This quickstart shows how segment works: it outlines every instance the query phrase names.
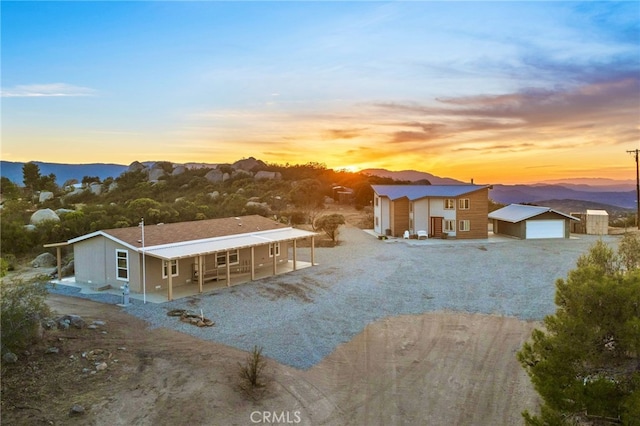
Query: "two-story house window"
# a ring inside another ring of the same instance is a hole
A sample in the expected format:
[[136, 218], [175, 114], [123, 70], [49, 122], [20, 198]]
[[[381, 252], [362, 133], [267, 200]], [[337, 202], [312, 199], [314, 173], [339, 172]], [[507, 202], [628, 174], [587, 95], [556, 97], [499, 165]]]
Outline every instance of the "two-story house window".
[[444, 220], [444, 231], [447, 232], [455, 232], [455, 220]]
[[451, 210], [455, 209], [455, 199], [445, 199], [444, 202], [444, 209]]
[[470, 231], [470, 221], [468, 220], [460, 220], [459, 223], [459, 231]]
[[466, 210], [470, 208], [470, 200], [468, 199], [460, 199], [457, 201], [459, 201], [458, 205], [459, 209], [464, 210]]

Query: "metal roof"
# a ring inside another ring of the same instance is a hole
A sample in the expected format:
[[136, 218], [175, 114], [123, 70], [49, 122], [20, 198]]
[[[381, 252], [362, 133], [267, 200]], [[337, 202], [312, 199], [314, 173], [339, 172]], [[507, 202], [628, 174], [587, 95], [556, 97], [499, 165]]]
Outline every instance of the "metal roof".
[[482, 189], [490, 187], [487, 185], [372, 185], [372, 188], [377, 195], [387, 197], [391, 200], [395, 200], [405, 197], [412, 201], [423, 198], [430, 197], [456, 197]]
[[579, 221], [579, 219], [574, 217], [547, 207], [516, 204], [512, 204], [489, 213], [488, 217], [491, 219], [495, 219], [508, 222], [515, 223], [537, 216], [544, 213], [551, 212], [573, 220]]
[[271, 230], [205, 239], [192, 241], [173, 243], [142, 248], [137, 249], [141, 253], [166, 260], [194, 257], [195, 256], [227, 251], [273, 243], [299, 239], [317, 235], [316, 233], [293, 228], [283, 228], [281, 229]]

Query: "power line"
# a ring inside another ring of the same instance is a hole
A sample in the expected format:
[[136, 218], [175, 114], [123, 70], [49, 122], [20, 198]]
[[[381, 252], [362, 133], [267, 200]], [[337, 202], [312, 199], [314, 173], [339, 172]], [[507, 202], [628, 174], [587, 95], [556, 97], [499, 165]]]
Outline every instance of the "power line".
[[640, 171], [638, 162], [639, 158], [639, 154], [640, 150], [636, 149], [634, 150], [629, 150], [626, 152], [635, 155], [636, 169], [636, 202], [637, 206], [636, 219], [636, 225], [640, 230]]

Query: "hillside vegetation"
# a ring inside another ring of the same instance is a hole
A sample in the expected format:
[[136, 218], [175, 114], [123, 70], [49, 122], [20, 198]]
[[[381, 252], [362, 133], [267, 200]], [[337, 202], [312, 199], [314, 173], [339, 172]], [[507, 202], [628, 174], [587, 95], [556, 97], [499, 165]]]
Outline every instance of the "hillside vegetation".
[[[249, 157], [235, 163], [210, 167], [190, 168], [161, 161], [148, 166], [135, 162], [122, 174], [102, 180], [95, 176], [78, 177], [58, 187], [55, 174], [42, 176], [36, 163], [26, 163], [23, 168], [23, 187], [2, 176], [1, 242], [3, 259], [10, 264], [17, 258], [41, 252], [43, 244], [63, 241], [98, 230], [134, 226], [144, 219], [145, 224], [167, 223], [256, 214], [293, 224], [313, 223], [327, 204], [342, 202], [352, 204], [359, 208], [369, 206], [374, 196], [370, 184], [399, 183], [393, 179], [329, 169], [319, 163], [296, 165], [267, 164]], [[43, 221], [34, 222], [33, 212], [49, 208], [51, 216]]]

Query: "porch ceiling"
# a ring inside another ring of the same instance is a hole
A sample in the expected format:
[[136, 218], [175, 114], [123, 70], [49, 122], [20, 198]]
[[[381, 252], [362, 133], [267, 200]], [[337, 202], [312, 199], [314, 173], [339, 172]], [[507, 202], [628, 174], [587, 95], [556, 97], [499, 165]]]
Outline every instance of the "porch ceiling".
[[279, 242], [301, 239], [317, 235], [316, 233], [293, 228], [286, 228], [259, 232], [200, 240], [188, 242], [184, 242], [151, 247], [141, 248], [138, 251], [147, 255], [166, 260], [172, 260], [222, 252]]

